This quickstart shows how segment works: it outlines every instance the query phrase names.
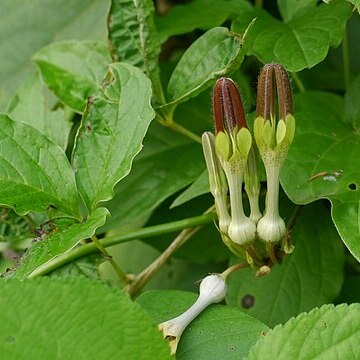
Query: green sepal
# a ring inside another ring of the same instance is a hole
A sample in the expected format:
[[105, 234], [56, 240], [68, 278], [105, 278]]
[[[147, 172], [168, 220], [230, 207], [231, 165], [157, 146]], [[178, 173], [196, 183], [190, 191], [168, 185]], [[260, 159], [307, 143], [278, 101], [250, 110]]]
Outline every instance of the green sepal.
[[265, 119], [261, 117], [257, 117], [255, 120], [254, 125], [254, 137], [257, 145], [259, 149], [263, 147], [263, 131], [265, 120]]
[[263, 128], [263, 143], [267, 146], [265, 147], [271, 148], [271, 146], [273, 142], [273, 129], [271, 125], [270, 121], [265, 121]]
[[250, 131], [246, 128], [244, 127], [237, 133], [236, 138], [237, 148], [239, 152], [240, 156], [243, 160], [247, 161], [248, 156], [252, 145], [252, 137]]
[[295, 119], [292, 114], [287, 114], [285, 118], [286, 128], [286, 139], [289, 145], [292, 143], [295, 133], [296, 124], [295, 123]]
[[279, 120], [276, 131], [276, 143], [279, 145], [284, 139], [287, 133], [287, 127], [284, 120], [280, 119], [282, 120]]
[[218, 157], [224, 160], [228, 160], [231, 156], [232, 155], [231, 148], [231, 141], [229, 137], [226, 133], [222, 132], [219, 132], [215, 137], [215, 150]]

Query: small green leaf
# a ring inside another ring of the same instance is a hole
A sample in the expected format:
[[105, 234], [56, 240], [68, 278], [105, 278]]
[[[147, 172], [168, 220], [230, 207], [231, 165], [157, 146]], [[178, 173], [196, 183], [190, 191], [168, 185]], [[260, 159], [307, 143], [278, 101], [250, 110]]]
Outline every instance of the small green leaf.
[[109, 68], [102, 95], [96, 96], [89, 102], [78, 133], [73, 158], [73, 165], [76, 170], [76, 178], [79, 189], [89, 210], [93, 211], [98, 203], [112, 198], [114, 185], [130, 172], [131, 165], [134, 158], [142, 148], [142, 141], [147, 131], [149, 125], [155, 114], [150, 104], [152, 94], [150, 80], [138, 69], [131, 65], [123, 63], [114, 63]]
[[0, 154], [0, 204], [14, 209], [18, 214], [23, 215], [30, 211], [44, 211], [51, 208], [71, 217], [80, 218], [79, 209], [78, 195], [73, 171], [63, 151], [35, 128], [21, 122], [15, 122], [5, 115], [0, 115], [0, 137], [1, 141]]
[[316, 6], [308, 6], [296, 14], [288, 22], [284, 23], [274, 18], [264, 10], [255, 8], [251, 11], [246, 11], [241, 14], [234, 25], [233, 30], [237, 32], [243, 32], [248, 25], [250, 20], [256, 18], [256, 21], [249, 31], [247, 38], [246, 54], [255, 56], [264, 63], [279, 62], [289, 71], [296, 72], [306, 68], [310, 68], [322, 61], [326, 56], [330, 46], [337, 47], [340, 43], [345, 31], [346, 22], [351, 15], [351, 8], [350, 4], [342, 0], [333, 0], [329, 5], [323, 4]]
[[[180, 340], [176, 355], [176, 360], [209, 359], [241, 359], [246, 356], [253, 345], [268, 331], [268, 327], [257, 319], [253, 318], [234, 307], [218, 305], [212, 305], [197, 317], [185, 330]], [[189, 307], [196, 299], [196, 294], [188, 292], [174, 291], [148, 291], [140, 296], [137, 300], [155, 322], [160, 323], [179, 315]]]
[[355, 7], [360, 14], [360, 0], [346, 0], [348, 1], [355, 6]]
[[89, 238], [94, 234], [96, 229], [104, 224], [109, 213], [106, 208], [97, 208], [94, 212], [87, 220], [81, 223], [75, 223], [69, 224], [69, 221], [63, 223], [59, 220], [58, 224], [55, 222], [53, 231], [46, 235], [44, 239], [41, 239], [33, 244], [31, 248], [25, 253], [20, 261], [20, 265], [12, 275], [17, 278], [22, 279], [35, 276], [38, 269], [41, 269], [42, 265], [43, 265], [52, 259], [72, 249], [82, 240]]
[[324, 305], [319, 309], [317, 308], [308, 313], [304, 313], [290, 320], [283, 326], [278, 326], [269, 332], [265, 338], [258, 342], [249, 355], [249, 360], [260, 360], [317, 359], [359, 359], [359, 354], [358, 349], [359, 345], [360, 323], [360, 304], [353, 304], [349, 306], [346, 303], [338, 306], [330, 305]]
[[296, 98], [297, 109], [296, 118], [296, 134], [288, 154], [281, 176], [281, 181], [285, 191], [292, 201], [298, 204], [305, 204], [323, 198], [329, 199], [332, 204], [332, 217], [336, 227], [345, 244], [353, 255], [360, 261], [359, 223], [360, 215], [359, 211], [360, 197], [360, 173], [358, 163], [354, 159], [360, 159], [360, 135], [358, 129], [357, 107], [356, 102], [360, 100], [359, 94], [355, 97], [346, 95], [347, 100], [347, 110], [344, 115], [344, 102], [342, 98], [332, 94], [321, 92], [305, 92]]
[[91, 95], [95, 95], [100, 89], [100, 84], [111, 60], [106, 46], [99, 43], [91, 42], [83, 42], [74, 40], [56, 43], [51, 44], [37, 52], [33, 57], [41, 72], [42, 77], [47, 85], [61, 101], [76, 111], [80, 113], [84, 111], [87, 99]]
[[20, 121], [25, 122], [42, 132], [51, 140], [65, 150], [66, 149], [69, 133], [72, 125], [71, 122], [66, 119], [66, 114], [64, 108], [58, 108], [52, 111], [50, 107], [51, 101], [49, 101], [48, 96], [37, 72], [31, 74], [21, 86], [11, 101], [7, 112], [10, 118], [16, 121]]
[[114, 61], [122, 61], [133, 65], [142, 69], [148, 76], [151, 80], [154, 88], [154, 92], [160, 102], [166, 102], [163, 97], [158, 64], [158, 58], [161, 50], [157, 32], [154, 22], [153, 13], [154, 15], [154, 6], [153, 1], [149, 0], [136, 1], [122, 0], [112, 0], [111, 5], [108, 22], [110, 46]]
[[87, 279], [66, 277], [68, 278], [44, 278], [34, 281], [19, 281], [13, 280], [0, 282], [0, 340], [2, 357], [9, 360], [22, 359], [32, 360], [47, 359], [84, 359], [93, 360], [97, 359], [160, 360], [171, 360], [168, 345], [161, 339], [161, 335], [145, 313], [138, 304], [132, 302], [124, 292]]
[[105, 45], [106, 41], [106, 16], [109, 5], [108, 1], [98, 0], [67, 0], [65, 7], [63, 0], [34, 0], [30, 1], [14, 0], [1, 0], [0, 5], [0, 13], [5, 14], [0, 25], [0, 110], [3, 111], [8, 101], [14, 94], [16, 89], [32, 70], [30, 59], [34, 53], [54, 40], [58, 41], [70, 39], [86, 40], [101, 40]]
[[168, 100], [169, 103], [176, 103], [183, 102], [195, 96], [210, 86], [215, 78], [226, 75], [235, 70], [242, 62], [244, 55], [242, 50], [243, 40], [240, 36], [231, 32], [227, 28], [221, 27], [217, 27], [208, 31], [194, 42], [186, 51], [180, 60], [173, 72], [170, 79], [167, 90]]
[[[290, 317], [298, 314], [303, 311], [308, 311], [314, 307], [333, 301], [340, 291], [343, 279], [344, 254], [343, 247], [329, 216], [325, 208], [320, 204], [313, 204], [304, 209], [299, 222], [292, 232], [292, 238], [295, 244], [295, 251], [286, 257], [281, 265], [276, 265], [268, 276], [256, 278], [253, 269], [244, 269], [230, 276], [228, 280], [228, 303], [235, 306], [242, 306], [251, 315], [261, 320], [271, 327], [277, 324], [286, 322]], [[252, 305], [248, 306], [246, 302], [249, 298], [253, 299]]]

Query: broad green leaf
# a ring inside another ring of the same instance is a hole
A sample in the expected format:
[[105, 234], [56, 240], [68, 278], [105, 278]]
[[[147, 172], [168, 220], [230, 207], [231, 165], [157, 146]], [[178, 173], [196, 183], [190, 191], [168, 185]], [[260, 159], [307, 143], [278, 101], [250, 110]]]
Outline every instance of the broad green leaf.
[[20, 261], [20, 265], [11, 276], [21, 279], [29, 277], [35, 276], [37, 271], [41, 269], [43, 265], [52, 259], [60, 255], [69, 251], [77, 245], [82, 240], [89, 238], [94, 234], [96, 229], [104, 224], [108, 215], [108, 210], [104, 208], [97, 208], [94, 212], [87, 220], [81, 223], [71, 223], [60, 220], [54, 223], [53, 228], [44, 238], [36, 239], [31, 247], [23, 256]]
[[243, 38], [238, 34], [231, 32], [226, 28], [222, 27], [217, 27], [208, 31], [194, 42], [185, 52], [173, 72], [170, 79], [167, 90], [168, 102], [173, 103], [183, 102], [205, 90], [216, 78], [227, 74], [237, 69], [243, 60], [244, 54], [242, 50], [243, 42]]
[[0, 282], [0, 343], [2, 357], [9, 360], [22, 359], [32, 360], [47, 359], [87, 359], [170, 360], [168, 345], [161, 339], [161, 335], [138, 304], [132, 302], [124, 292], [111, 288], [100, 283], [81, 278], [43, 278], [35, 281], [19, 281], [13, 280]]
[[144, 0], [140, 1], [134, 0], [112, 0], [111, 5], [108, 24], [110, 45], [111, 50], [114, 61], [122, 61], [133, 65], [142, 69], [149, 77], [152, 81], [155, 96], [159, 102], [165, 102], [164, 96], [162, 92], [158, 62], [158, 58], [161, 50], [157, 32], [154, 22], [154, 5], [152, 0]]
[[106, 228], [126, 226], [130, 222], [137, 222], [148, 217], [157, 206], [168, 197], [188, 185], [197, 178], [204, 169], [205, 166], [200, 145], [190, 142], [184, 137], [171, 131], [153, 122], [144, 141], [144, 148], [139, 156], [134, 162], [132, 170], [128, 177], [117, 185], [114, 199], [106, 205], [112, 215], [109, 221], [106, 225]]
[[98, 203], [112, 198], [114, 185], [129, 173], [133, 159], [142, 147], [142, 141], [149, 125], [155, 114], [150, 104], [152, 94], [150, 80], [138, 69], [131, 65], [123, 63], [114, 63], [109, 67], [102, 94], [93, 97], [89, 102], [82, 119], [82, 123], [78, 133], [73, 158], [73, 165], [75, 169], [78, 187], [89, 210], [93, 211]]
[[[181, 338], [176, 355], [176, 360], [209, 359], [241, 359], [246, 356], [254, 344], [265, 335], [269, 328], [257, 319], [253, 318], [236, 308], [228, 306], [212, 305], [197, 317], [185, 330]], [[174, 291], [147, 291], [136, 300], [148, 313], [155, 323], [160, 323], [179, 315], [189, 307], [196, 299], [196, 294], [188, 292]]]
[[351, 6], [346, 1], [340, 0], [334, 0], [329, 5], [323, 4], [317, 6], [309, 7], [293, 16], [288, 22], [284, 23], [274, 18], [264, 10], [255, 8], [251, 11], [245, 12], [239, 16], [233, 30], [237, 32], [242, 32], [248, 25], [250, 20], [257, 18], [254, 24], [250, 29], [247, 37], [246, 54], [255, 56], [264, 63], [278, 62], [283, 64], [286, 69], [294, 72], [299, 71], [305, 68], [310, 68], [323, 60], [326, 56], [330, 46], [337, 47], [340, 43], [345, 31], [346, 22], [351, 15]]
[[69, 134], [72, 124], [66, 117], [65, 109], [59, 108], [52, 110], [49, 103], [49, 97], [41, 81], [38, 72], [33, 72], [20, 87], [10, 103], [7, 113], [13, 120], [25, 122], [42, 132], [51, 140], [62, 148], [66, 149]]
[[50, 44], [37, 52], [32, 58], [36, 63], [46, 84], [62, 102], [69, 106], [76, 111], [82, 113], [85, 108], [87, 100], [90, 95], [94, 95], [100, 91], [100, 86], [109, 64], [112, 62], [106, 46], [100, 43], [93, 42], [77, 41], [73, 40]]
[[310, 359], [328, 360], [337, 359], [359, 359], [360, 315], [360, 304], [355, 304], [349, 305], [343, 304], [338, 306], [329, 305], [325, 305], [320, 308], [313, 309], [311, 312], [302, 314], [297, 317], [290, 320], [283, 326], [278, 326], [273, 330], [269, 331], [266, 337], [259, 341], [249, 354], [249, 360], [274, 360], [272, 359], [280, 360], [297, 359], [301, 360]]
[[2, 19], [0, 26], [0, 110], [4, 111], [8, 100], [12, 97], [16, 89], [32, 69], [30, 58], [35, 52], [51, 42], [68, 39], [77, 39], [100, 40], [106, 43], [106, 17], [109, 4], [109, 0], [68, 0], [65, 7], [63, 0], [1, 0], [0, 5], [0, 12]]
[[78, 197], [73, 171], [63, 151], [35, 128], [20, 122], [15, 122], [5, 115], [0, 115], [0, 137], [1, 141], [0, 154], [0, 204], [14, 209], [18, 214], [23, 215], [30, 211], [44, 211], [51, 208], [71, 217], [79, 218]]
[[209, 192], [209, 181], [208, 174], [207, 170], [203, 171], [198, 178], [183, 192], [175, 199], [171, 205], [171, 208], [173, 208], [183, 204], [193, 199], [194, 198]]
[[227, 19], [234, 19], [244, 9], [250, 9], [250, 5], [247, 1], [241, 0], [195, 0], [188, 3], [182, 4], [175, 6], [164, 16], [159, 16], [155, 18], [155, 20], [161, 42], [165, 42], [171, 36], [183, 34], [190, 32], [196, 29], [208, 30], [214, 27], [222, 25]]
[[[297, 128], [294, 141], [291, 147], [282, 173], [281, 180], [285, 191], [292, 201], [299, 204], [306, 204], [321, 198], [329, 199], [332, 204], [332, 218], [339, 233], [345, 244], [353, 255], [360, 261], [360, 252], [359, 231], [360, 227], [359, 202], [360, 173], [357, 159], [360, 159], [360, 136], [358, 130], [354, 130], [354, 125], [358, 128], [359, 121], [348, 112], [344, 116], [344, 103], [341, 97], [327, 93], [317, 92], [305, 92], [296, 98], [297, 113], [295, 115]], [[351, 100], [347, 96], [347, 110], [356, 109], [356, 102], [351, 106], [349, 101], [358, 101], [351, 96]], [[348, 124], [351, 118], [352, 125]]]
[[303, 1], [295, 0], [277, 0], [278, 7], [284, 22], [288, 22], [290, 20], [298, 13], [302, 11], [306, 11], [308, 7], [309, 8], [313, 8], [316, 4], [318, 0], [301, 0]]
[[360, 105], [359, 101], [360, 85], [360, 73], [353, 81], [348, 91], [346, 92], [344, 102], [344, 121], [350, 125], [355, 131], [360, 128]]
[[304, 209], [299, 222], [292, 232], [292, 237], [295, 244], [295, 249], [293, 253], [284, 259], [283, 263], [274, 267], [269, 275], [260, 278], [256, 278], [253, 270], [245, 269], [230, 276], [228, 282], [228, 303], [237, 306], [242, 306], [247, 309], [249, 314], [261, 320], [271, 327], [280, 323], [284, 323], [291, 317], [325, 303], [333, 301], [340, 291], [343, 279], [344, 253], [341, 242], [331, 222], [330, 216], [320, 203], [308, 206]]

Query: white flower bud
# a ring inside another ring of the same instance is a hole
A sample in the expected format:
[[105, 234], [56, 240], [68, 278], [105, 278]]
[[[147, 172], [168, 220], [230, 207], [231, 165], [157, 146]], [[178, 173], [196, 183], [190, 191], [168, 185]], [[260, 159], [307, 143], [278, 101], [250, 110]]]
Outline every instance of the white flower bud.
[[163, 332], [164, 338], [168, 340], [171, 348], [171, 353], [175, 354], [181, 335], [190, 322], [196, 318], [206, 307], [213, 303], [217, 303], [223, 300], [227, 293], [227, 288], [225, 280], [221, 275], [209, 275], [201, 281], [200, 288], [199, 297], [193, 305], [181, 315], [158, 325], [158, 328]]

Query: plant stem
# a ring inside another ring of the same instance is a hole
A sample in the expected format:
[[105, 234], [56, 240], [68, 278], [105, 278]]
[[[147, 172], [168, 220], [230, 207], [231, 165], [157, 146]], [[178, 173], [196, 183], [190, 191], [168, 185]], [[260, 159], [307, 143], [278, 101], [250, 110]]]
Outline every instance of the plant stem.
[[296, 85], [300, 92], [304, 92], [306, 89], [297, 73], [293, 72], [292, 74], [292, 78], [294, 81]]
[[137, 275], [132, 283], [125, 288], [125, 291], [127, 291], [131, 297], [136, 296], [146, 284], [156, 273], [169, 259], [173, 254], [177, 250], [201, 228], [200, 226], [197, 227], [183, 230], [173, 241], [165, 251], [153, 262], [145, 269], [141, 273]]
[[92, 235], [91, 239], [97, 248], [104, 256], [106, 260], [110, 263], [121, 282], [125, 283], [123, 284], [128, 284], [130, 281], [126, 274], [121, 268], [114, 260], [113, 258], [99, 241], [96, 235]]
[[[215, 217], [215, 213], [209, 213], [201, 215], [163, 224], [151, 226], [112, 236], [106, 237], [97, 241], [105, 248], [136, 239], [148, 238], [162, 234], [169, 233], [196, 226], [208, 223], [213, 222]], [[29, 275], [29, 278], [33, 278], [44, 275], [70, 262], [77, 260], [77, 259], [90, 254], [96, 253], [98, 249], [93, 242], [80, 246], [79, 246], [68, 252], [60, 255], [54, 258], [48, 262], [40, 266]]]
[[226, 279], [228, 275], [241, 269], [248, 268], [251, 266], [247, 263], [239, 263], [231, 266], [222, 273], [221, 276], [225, 279]]
[[350, 81], [351, 75], [350, 67], [349, 48], [349, 44], [348, 39], [347, 32], [345, 29], [345, 32], [342, 43], [342, 53], [343, 65], [344, 77], [344, 81], [345, 91], [346, 89], [347, 91], [350, 86], [351, 80]]
[[186, 128], [179, 124], [174, 121], [171, 121], [167, 126], [171, 129], [177, 132], [182, 134], [187, 137], [201, 144], [201, 137], [200, 137], [192, 132]]

